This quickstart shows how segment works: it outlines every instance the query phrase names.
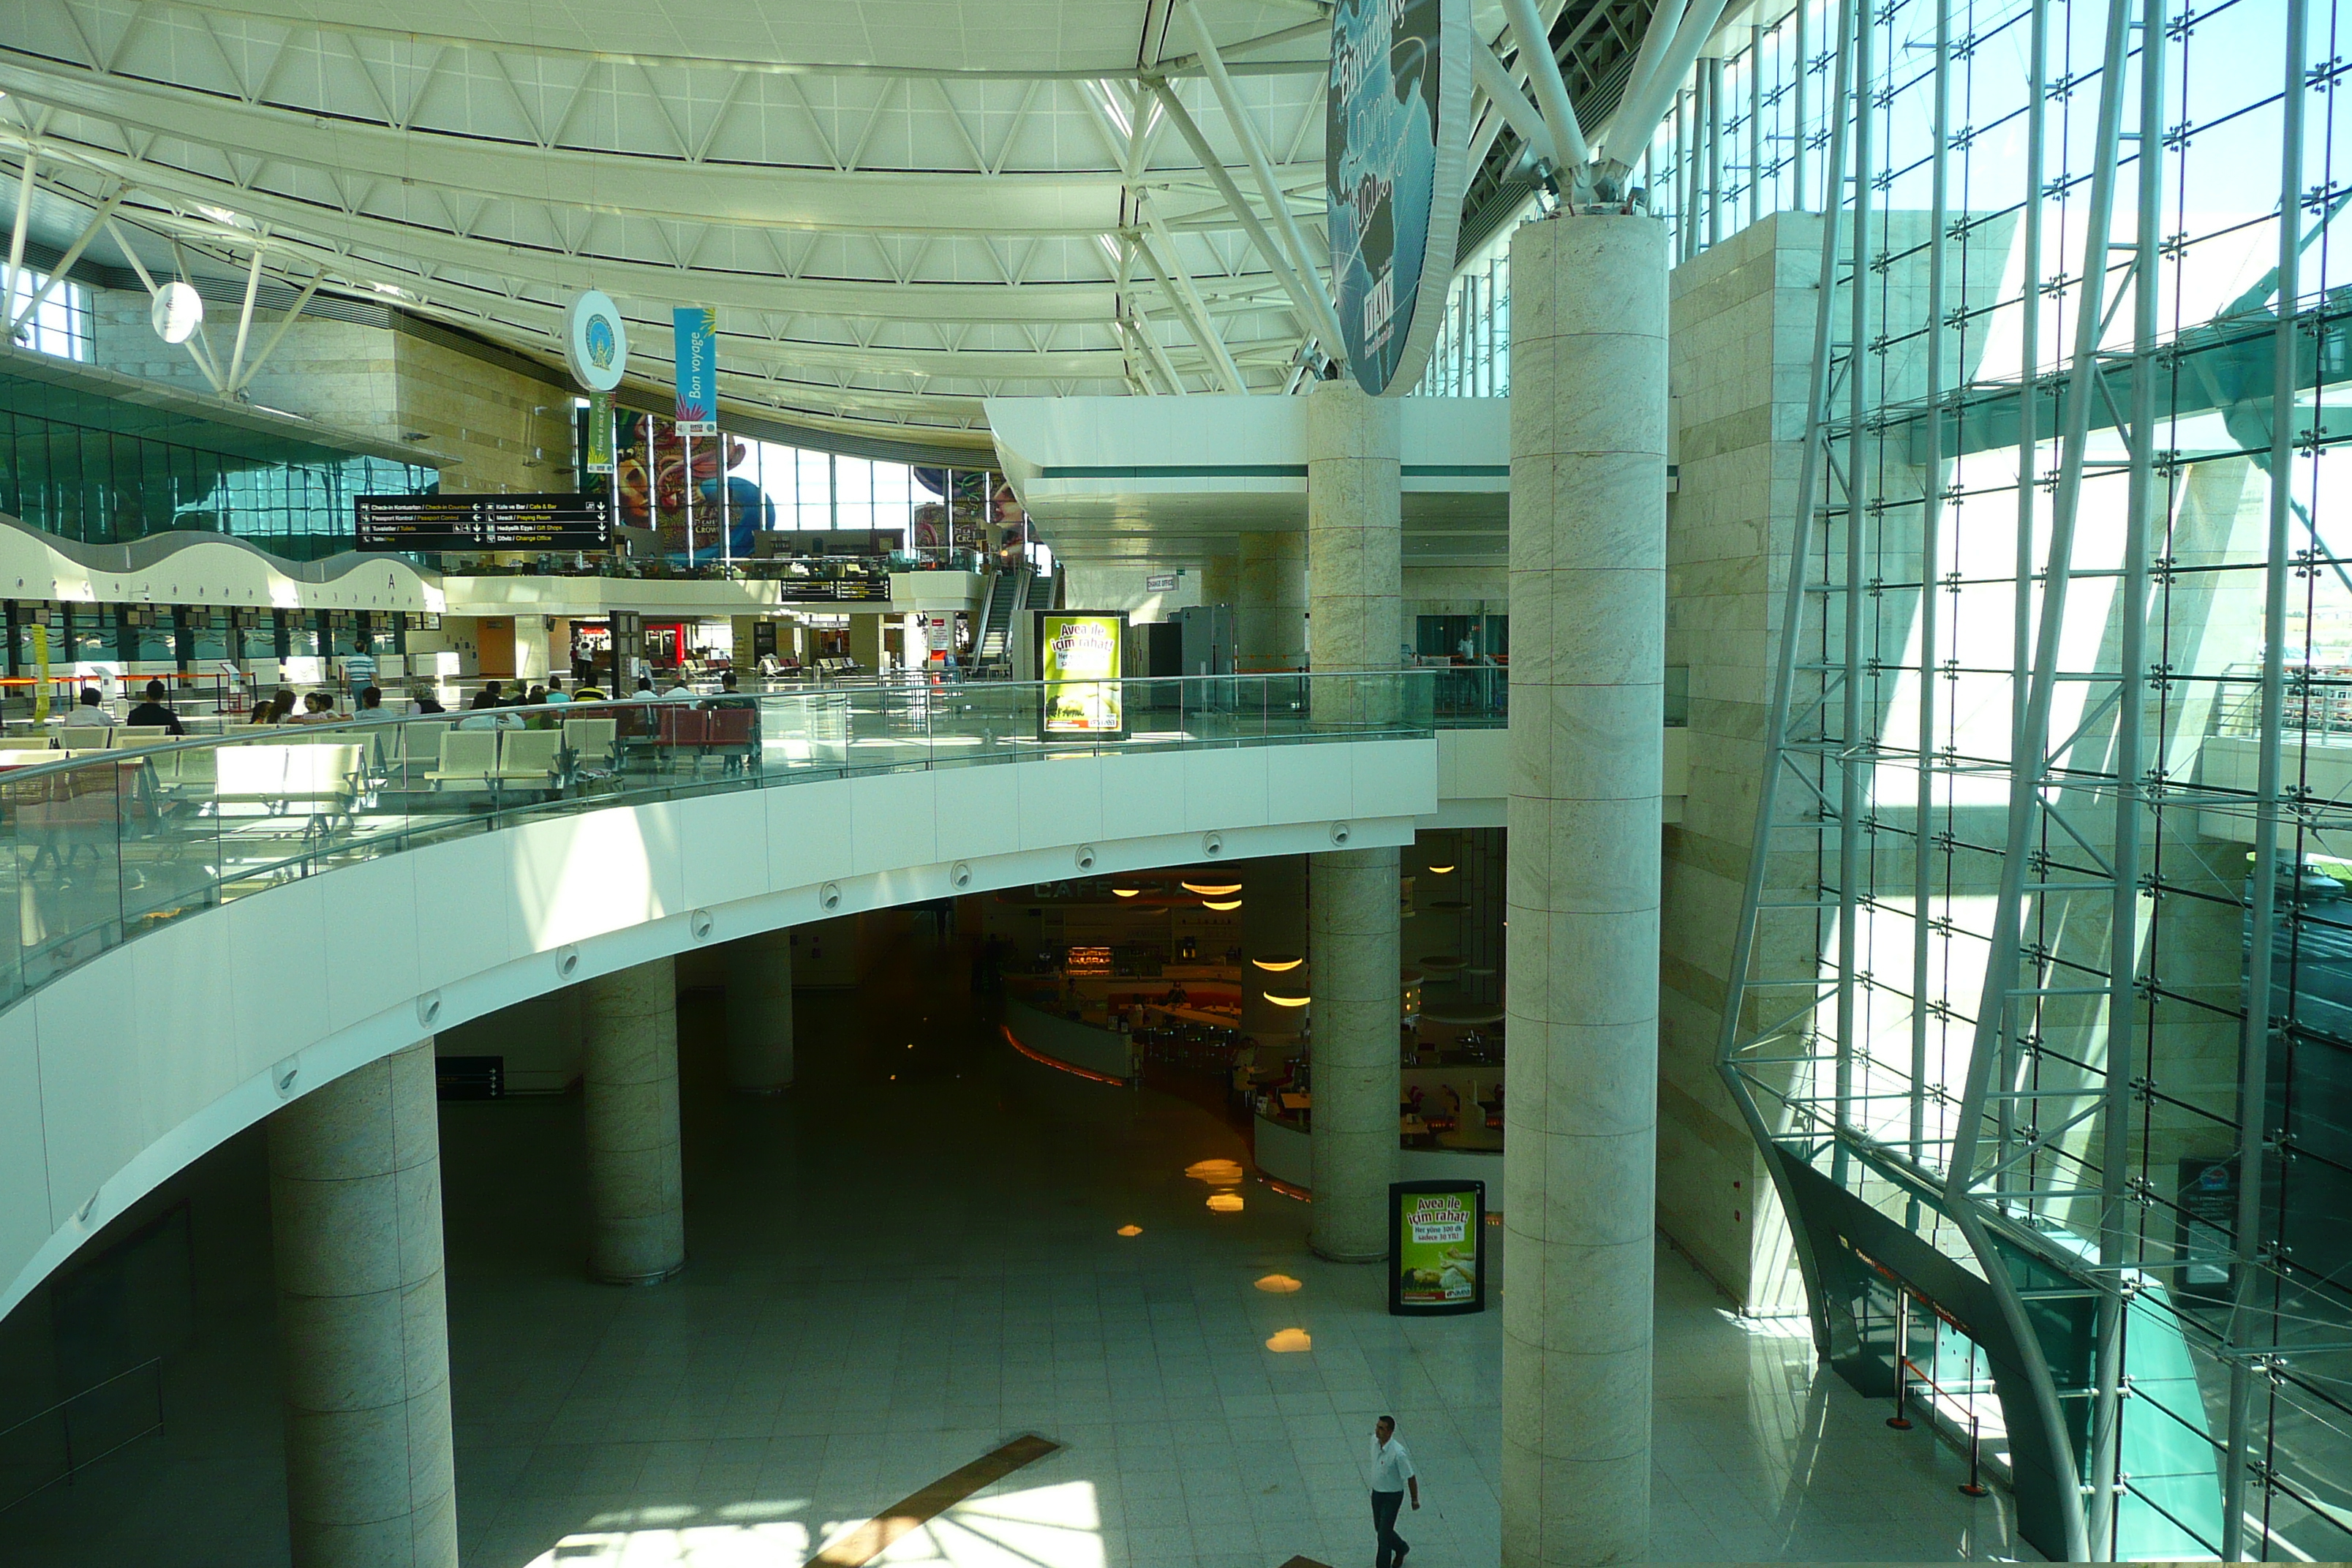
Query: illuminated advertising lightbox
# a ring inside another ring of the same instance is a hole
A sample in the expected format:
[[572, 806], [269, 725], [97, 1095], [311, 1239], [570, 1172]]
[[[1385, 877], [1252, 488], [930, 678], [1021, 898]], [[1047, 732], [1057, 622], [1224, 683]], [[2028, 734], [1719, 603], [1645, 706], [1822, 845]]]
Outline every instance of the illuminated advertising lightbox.
[[1095, 737], [1124, 740], [1122, 664], [1127, 616], [1125, 612], [1080, 613], [1036, 611], [1039, 678], [1044, 686], [1041, 722], [1043, 734], [1049, 738]]
[[1485, 1221], [1483, 1181], [1426, 1180], [1390, 1184], [1389, 1310], [1392, 1315], [1442, 1315], [1483, 1311], [1485, 1305]]

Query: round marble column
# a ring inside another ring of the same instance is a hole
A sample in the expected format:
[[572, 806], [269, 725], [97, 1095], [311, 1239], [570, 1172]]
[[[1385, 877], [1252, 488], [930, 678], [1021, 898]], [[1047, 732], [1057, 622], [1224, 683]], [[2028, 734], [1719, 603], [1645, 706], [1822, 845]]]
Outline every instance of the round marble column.
[[1316, 670], [1387, 669], [1396, 667], [1401, 648], [1401, 399], [1370, 397], [1350, 379], [1316, 382], [1307, 396], [1307, 568], [1310, 665]]
[[274, 1113], [268, 1133], [291, 1557], [298, 1568], [457, 1568], [457, 1553], [434, 1052], [429, 1039], [320, 1087]]
[[729, 944], [725, 955], [729, 1081], [731, 1089], [747, 1093], [775, 1094], [790, 1088], [794, 1080], [794, 1029], [792, 931], [788, 928], [741, 938]]
[[1306, 666], [1307, 542], [1302, 533], [1257, 531], [1239, 534], [1236, 565], [1235, 667], [1238, 673], [1296, 671]]
[[1664, 227], [1648, 217], [1577, 216], [1524, 225], [1512, 239], [1513, 363], [1509, 584], [1513, 649], [1509, 739], [1505, 1211], [1508, 1282], [1504, 1300], [1502, 1560], [1507, 1568], [1634, 1562], [1649, 1549], [1665, 510], [1667, 262]]
[[662, 958], [585, 982], [583, 1012], [587, 1163], [591, 1205], [590, 1272], [593, 1279], [611, 1283], [650, 1284], [668, 1279], [683, 1268], [686, 1258], [680, 1148], [674, 962]]
[[1398, 922], [1398, 851], [1389, 848], [1319, 853], [1311, 858], [1308, 923], [1312, 1026], [1312, 1192], [1310, 1246], [1318, 1255], [1340, 1262], [1377, 1262], [1387, 1257], [1387, 1192], [1398, 1167], [1401, 1002]]
[[[1386, 1194], [1397, 1169], [1400, 1041], [1399, 888], [1397, 850], [1378, 848], [1316, 854], [1310, 858], [1309, 936], [1313, 1029], [1313, 1248], [1327, 1258], [1375, 1262], [1386, 1257]], [[1309, 650], [1317, 672], [1381, 670], [1396, 666], [1401, 610], [1400, 490], [1401, 409], [1396, 400], [1371, 398], [1350, 380], [1315, 383], [1307, 405]], [[1317, 721], [1378, 719], [1373, 692], [1348, 685], [1330, 689], [1318, 682], [1311, 704]]]

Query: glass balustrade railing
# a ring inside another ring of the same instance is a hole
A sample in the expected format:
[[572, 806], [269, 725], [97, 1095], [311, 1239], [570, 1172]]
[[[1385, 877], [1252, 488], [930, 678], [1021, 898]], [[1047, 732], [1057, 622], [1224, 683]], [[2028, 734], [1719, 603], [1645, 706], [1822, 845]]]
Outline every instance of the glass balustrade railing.
[[0, 871], [15, 922], [0, 921], [0, 1005], [146, 931], [302, 877], [459, 835], [614, 806], [859, 774], [1113, 752], [1429, 736], [1434, 725], [1432, 672], [1408, 670], [1060, 683], [1055, 710], [1124, 720], [1114, 732], [1071, 731], [1045, 724], [1047, 689], [1041, 684], [913, 682], [666, 700], [562, 704], [327, 723], [251, 726], [224, 736], [158, 743], [95, 728], [58, 733], [93, 751], [0, 750]]

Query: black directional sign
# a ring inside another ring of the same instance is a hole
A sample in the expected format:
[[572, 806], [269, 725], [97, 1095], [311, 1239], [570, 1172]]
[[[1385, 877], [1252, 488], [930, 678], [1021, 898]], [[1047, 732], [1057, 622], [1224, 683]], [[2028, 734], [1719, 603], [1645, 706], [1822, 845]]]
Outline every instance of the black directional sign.
[[364, 495], [355, 498], [356, 547], [362, 552], [431, 552], [449, 550], [603, 550], [611, 547], [612, 499], [601, 494], [561, 492], [471, 495]]

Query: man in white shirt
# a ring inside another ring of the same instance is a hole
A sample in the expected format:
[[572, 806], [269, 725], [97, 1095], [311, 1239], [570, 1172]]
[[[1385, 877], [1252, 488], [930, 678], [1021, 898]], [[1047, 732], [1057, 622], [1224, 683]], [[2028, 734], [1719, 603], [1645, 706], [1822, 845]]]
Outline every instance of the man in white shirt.
[[1376, 1568], [1401, 1568], [1410, 1549], [1408, 1543], [1395, 1532], [1394, 1524], [1409, 1489], [1413, 1510], [1419, 1510], [1417, 1476], [1405, 1446], [1394, 1439], [1394, 1418], [1385, 1415], [1377, 1418], [1372, 1459], [1371, 1502], [1376, 1538]]
[[94, 688], [83, 688], [79, 692], [77, 705], [66, 714], [62, 721], [63, 727], [77, 727], [110, 728], [115, 721], [102, 707], [99, 691]]

